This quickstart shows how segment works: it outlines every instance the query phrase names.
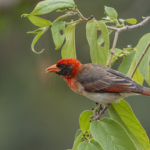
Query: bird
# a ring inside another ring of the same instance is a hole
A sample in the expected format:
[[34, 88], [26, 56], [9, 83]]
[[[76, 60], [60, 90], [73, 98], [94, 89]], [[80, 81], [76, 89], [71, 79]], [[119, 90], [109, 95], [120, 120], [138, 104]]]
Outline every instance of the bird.
[[112, 103], [116, 103], [117, 102], [121, 99], [127, 97], [127, 96], [140, 95], [140, 94], [150, 96], [150, 88], [145, 87], [140, 85], [129, 77], [117, 71], [107, 67], [99, 64], [93, 63], [82, 64], [81, 62], [74, 58], [68, 58], [66, 59], [62, 59], [60, 60], [55, 64], [51, 66], [46, 69], [46, 73], [49, 73], [54, 72], [64, 79], [72, 90], [77, 93], [83, 95], [96, 102], [104, 106], [104, 108], [99, 114], [94, 116], [94, 120], [96, 120], [100, 119], [101, 115], [105, 112], [107, 108], [109, 108]]

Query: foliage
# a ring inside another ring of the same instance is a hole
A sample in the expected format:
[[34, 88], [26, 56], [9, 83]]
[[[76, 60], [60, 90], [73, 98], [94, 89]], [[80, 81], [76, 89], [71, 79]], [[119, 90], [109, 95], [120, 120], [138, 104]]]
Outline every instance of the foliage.
[[[105, 11], [106, 17], [102, 18], [102, 20], [96, 20], [92, 15], [90, 19], [85, 18], [80, 12], [75, 4], [73, 0], [45, 0], [38, 3], [33, 11], [29, 14], [23, 14], [23, 16], [28, 18], [33, 24], [39, 27], [37, 30], [28, 32], [29, 33], [37, 34], [34, 39], [31, 45], [31, 49], [36, 53], [42, 53], [35, 51], [34, 46], [38, 40], [47, 30], [51, 29], [54, 42], [57, 50], [62, 47], [61, 53], [63, 58], [76, 58], [75, 39], [75, 28], [77, 24], [82, 23], [86, 23], [86, 34], [87, 40], [89, 44], [90, 49], [91, 59], [93, 63], [98, 63], [106, 66], [108, 64], [110, 57], [110, 47], [109, 36], [114, 30], [108, 30], [106, 24], [111, 23], [111, 26], [117, 28], [124, 27], [126, 23], [132, 24], [136, 24], [137, 20], [133, 18], [131, 19], [118, 19], [117, 11], [113, 8], [105, 6]], [[97, 113], [97, 107], [92, 111], [84, 111], [80, 116], [79, 123], [81, 129], [77, 130], [72, 150], [111, 150], [115, 149], [124, 150], [150, 150], [149, 140], [145, 131], [138, 120], [135, 116], [131, 108], [128, 103], [122, 100], [118, 104], [113, 104], [109, 109], [109, 114], [111, 118], [104, 118], [98, 121], [92, 121], [92, 116]], [[122, 50], [115, 48], [115, 54], [112, 59], [111, 66], [117, 61], [121, 60], [122, 62], [119, 67], [119, 71], [129, 76], [131, 75], [137, 63], [150, 40], [150, 32], [141, 38], [138, 43], [137, 47], [133, 48], [130, 46]], [[135, 81], [142, 85], [144, 80], [150, 85], [150, 68], [149, 64], [150, 58], [150, 48], [147, 52], [143, 58], [141, 62], [133, 77]], [[65, 14], [57, 18], [52, 22], [36, 16], [46, 14], [53, 11], [63, 11]], [[63, 20], [74, 15], [79, 15], [81, 19], [69, 22], [69, 23]], [[97, 36], [98, 29], [101, 31], [101, 35], [98, 38]]]

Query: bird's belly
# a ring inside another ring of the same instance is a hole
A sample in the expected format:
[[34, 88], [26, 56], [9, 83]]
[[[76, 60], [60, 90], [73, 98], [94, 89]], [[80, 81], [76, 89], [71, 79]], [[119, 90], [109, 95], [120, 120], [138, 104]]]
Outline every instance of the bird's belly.
[[124, 97], [119, 94], [121, 93], [91, 93], [84, 91], [83, 95], [89, 98], [90, 99], [95, 101], [101, 104], [106, 105], [117, 102], [118, 101], [122, 98]]

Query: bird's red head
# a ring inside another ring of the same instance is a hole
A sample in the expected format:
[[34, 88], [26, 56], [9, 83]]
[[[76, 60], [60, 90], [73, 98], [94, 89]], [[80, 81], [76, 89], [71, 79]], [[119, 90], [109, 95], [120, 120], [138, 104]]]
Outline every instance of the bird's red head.
[[82, 64], [76, 59], [70, 58], [68, 59], [63, 59], [59, 60], [56, 64], [51, 66], [46, 69], [46, 73], [54, 72], [60, 75], [65, 76], [70, 76], [72, 77], [76, 75], [80, 68]]

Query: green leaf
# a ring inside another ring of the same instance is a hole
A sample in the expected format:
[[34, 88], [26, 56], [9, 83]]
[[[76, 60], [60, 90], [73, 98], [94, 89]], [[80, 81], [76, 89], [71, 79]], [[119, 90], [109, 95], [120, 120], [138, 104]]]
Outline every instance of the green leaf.
[[[53, 24], [51, 28], [53, 38], [56, 48], [55, 47], [56, 50], [60, 48], [62, 45], [64, 41], [65, 37], [65, 22], [61, 21], [57, 20], [59, 21], [55, 21]], [[63, 33], [61, 36], [60, 32], [62, 29]]]
[[91, 143], [97, 147], [98, 149], [99, 150], [104, 150], [102, 146], [103, 145], [99, 145], [101, 144], [97, 142], [97, 141], [93, 139], [89, 142]]
[[40, 29], [35, 29], [37, 30], [26, 32], [29, 33], [36, 34], [44, 30], [42, 29], [44, 28], [38, 28]]
[[137, 148], [137, 150], [148, 150], [150, 149], [149, 140], [147, 136], [145, 131], [138, 120], [135, 116], [131, 108], [127, 102], [123, 100], [122, 100], [118, 103], [113, 103], [109, 109], [109, 114], [111, 117], [112, 118], [121, 124], [126, 130], [132, 139]]
[[82, 139], [84, 132], [82, 131], [76, 139], [73, 145], [73, 146], [72, 150], [77, 150], [78, 146], [82, 141]]
[[86, 142], [84, 142], [80, 143], [77, 150], [104, 150], [100, 144], [94, 140], [91, 140], [90, 143]]
[[91, 116], [93, 115], [93, 111], [88, 110], [83, 112], [82, 113], [80, 116], [79, 120], [80, 128], [84, 131], [91, 129], [90, 128], [90, 124]]
[[112, 19], [117, 19], [118, 15], [115, 9], [114, 8], [105, 6], [105, 11], [108, 17]]
[[122, 23], [124, 23], [125, 20], [124, 19], [120, 19], [118, 20]]
[[144, 78], [140, 72], [138, 68], [137, 67], [136, 73], [135, 71], [134, 75], [132, 79], [136, 82], [141, 85], [143, 85], [144, 79]]
[[51, 26], [52, 22], [51, 24], [51, 21], [47, 20], [44, 19], [36, 16], [30, 15], [26, 15], [26, 18], [27, 16], [29, 20], [35, 25], [39, 27], [44, 27]]
[[[143, 85], [144, 78], [141, 73], [140, 73], [138, 68], [137, 67], [135, 74], [134, 72], [134, 76], [132, 78], [133, 80], [141, 85]], [[128, 73], [126, 75], [130, 77], [134, 70], [136, 65], [136, 59], [134, 59], [132, 63], [129, 67]]]
[[[136, 51], [133, 51], [128, 54], [127, 55], [123, 60], [120, 66], [119, 67], [118, 71], [128, 76], [130, 76], [132, 73], [136, 65], [136, 61], [135, 56]], [[139, 71], [139, 70], [138, 68], [134, 74], [133, 78], [132, 79], [141, 85], [143, 84], [144, 79], [142, 75]]]
[[120, 66], [119, 67], [118, 71], [126, 75], [127, 75], [130, 67], [135, 57], [135, 55], [136, 51], [132, 51], [131, 53], [127, 54], [127, 55], [123, 60]]
[[146, 79], [146, 81], [150, 86], [150, 65], [149, 67], [149, 79]]
[[[101, 33], [103, 37], [105, 43], [104, 44], [104, 49], [106, 54], [110, 53], [109, 52], [109, 43], [110, 45], [109, 40], [109, 35], [112, 31], [109, 30], [109, 32], [106, 26], [106, 24], [101, 21], [99, 21], [97, 22], [101, 31]], [[107, 58], [108, 60], [108, 55]]]
[[[102, 45], [104, 42], [103, 35], [101, 34], [98, 39], [97, 41], [99, 45]], [[109, 30], [108, 28], [108, 34], [110, 35], [113, 31], [114, 30]]]
[[[146, 81], [148, 81], [150, 76], [149, 72], [149, 68], [150, 54], [150, 48], [149, 48], [142, 60], [138, 68], [139, 68], [139, 70], [142, 75]], [[149, 33], [145, 35], [140, 39], [140, 40], [137, 46], [136, 57], [136, 62], [139, 60], [143, 52], [146, 48], [148, 44], [150, 41], [150, 33]]]
[[76, 131], [74, 142], [78, 136], [79, 136], [82, 131], [83, 130], [79, 129]]
[[135, 58], [129, 67], [129, 69], [126, 75], [130, 77], [133, 72], [136, 65], [136, 58]]
[[33, 40], [31, 46], [32, 51], [38, 54], [42, 53], [44, 49], [42, 51], [38, 52], [35, 51], [34, 46], [39, 39], [49, 28], [49, 26], [47, 27], [40, 28], [36, 30], [31, 32], [31, 31], [27, 33], [36, 33], [37, 31], [37, 34]]
[[[105, 24], [103, 22], [99, 21], [98, 22], [94, 20], [91, 20], [90, 22], [89, 20], [86, 26], [86, 36], [90, 47], [90, 51], [91, 57], [93, 63], [98, 63], [106, 66], [107, 65], [109, 50], [109, 38], [108, 31]], [[97, 30], [100, 29], [104, 39], [104, 47], [98, 45], [97, 38]]]
[[62, 48], [61, 53], [63, 59], [68, 58], [76, 58], [75, 42], [75, 25], [77, 24], [70, 24], [72, 25], [68, 25], [65, 32], [66, 40], [66, 42]]
[[137, 22], [137, 20], [133, 18], [129, 19], [126, 19], [125, 22], [127, 22], [131, 24], [136, 24]]
[[36, 5], [35, 9], [31, 12], [31, 15], [39, 15], [46, 14], [58, 9], [66, 9], [75, 7], [75, 4], [73, 0], [45, 0], [40, 2]]
[[[117, 48], [116, 47], [114, 53], [115, 53], [114, 57], [122, 52], [122, 50]], [[109, 52], [109, 54], [110, 54], [110, 53]]]
[[94, 139], [100, 143], [103, 147], [106, 150], [137, 150], [133, 142], [124, 128], [117, 122], [112, 119], [108, 118], [104, 118], [98, 121], [93, 121], [91, 124], [91, 133]]
[[63, 12], [67, 10], [65, 9], [60, 9], [56, 10], [56, 12]]
[[[117, 60], [119, 55], [123, 52], [121, 49], [115, 48], [113, 59], [111, 65], [112, 66], [116, 60]], [[110, 60], [111, 53], [109, 53], [108, 56], [108, 60], [107, 65], [109, 62], [109, 58]], [[112, 49], [109, 50], [112, 51]]]

